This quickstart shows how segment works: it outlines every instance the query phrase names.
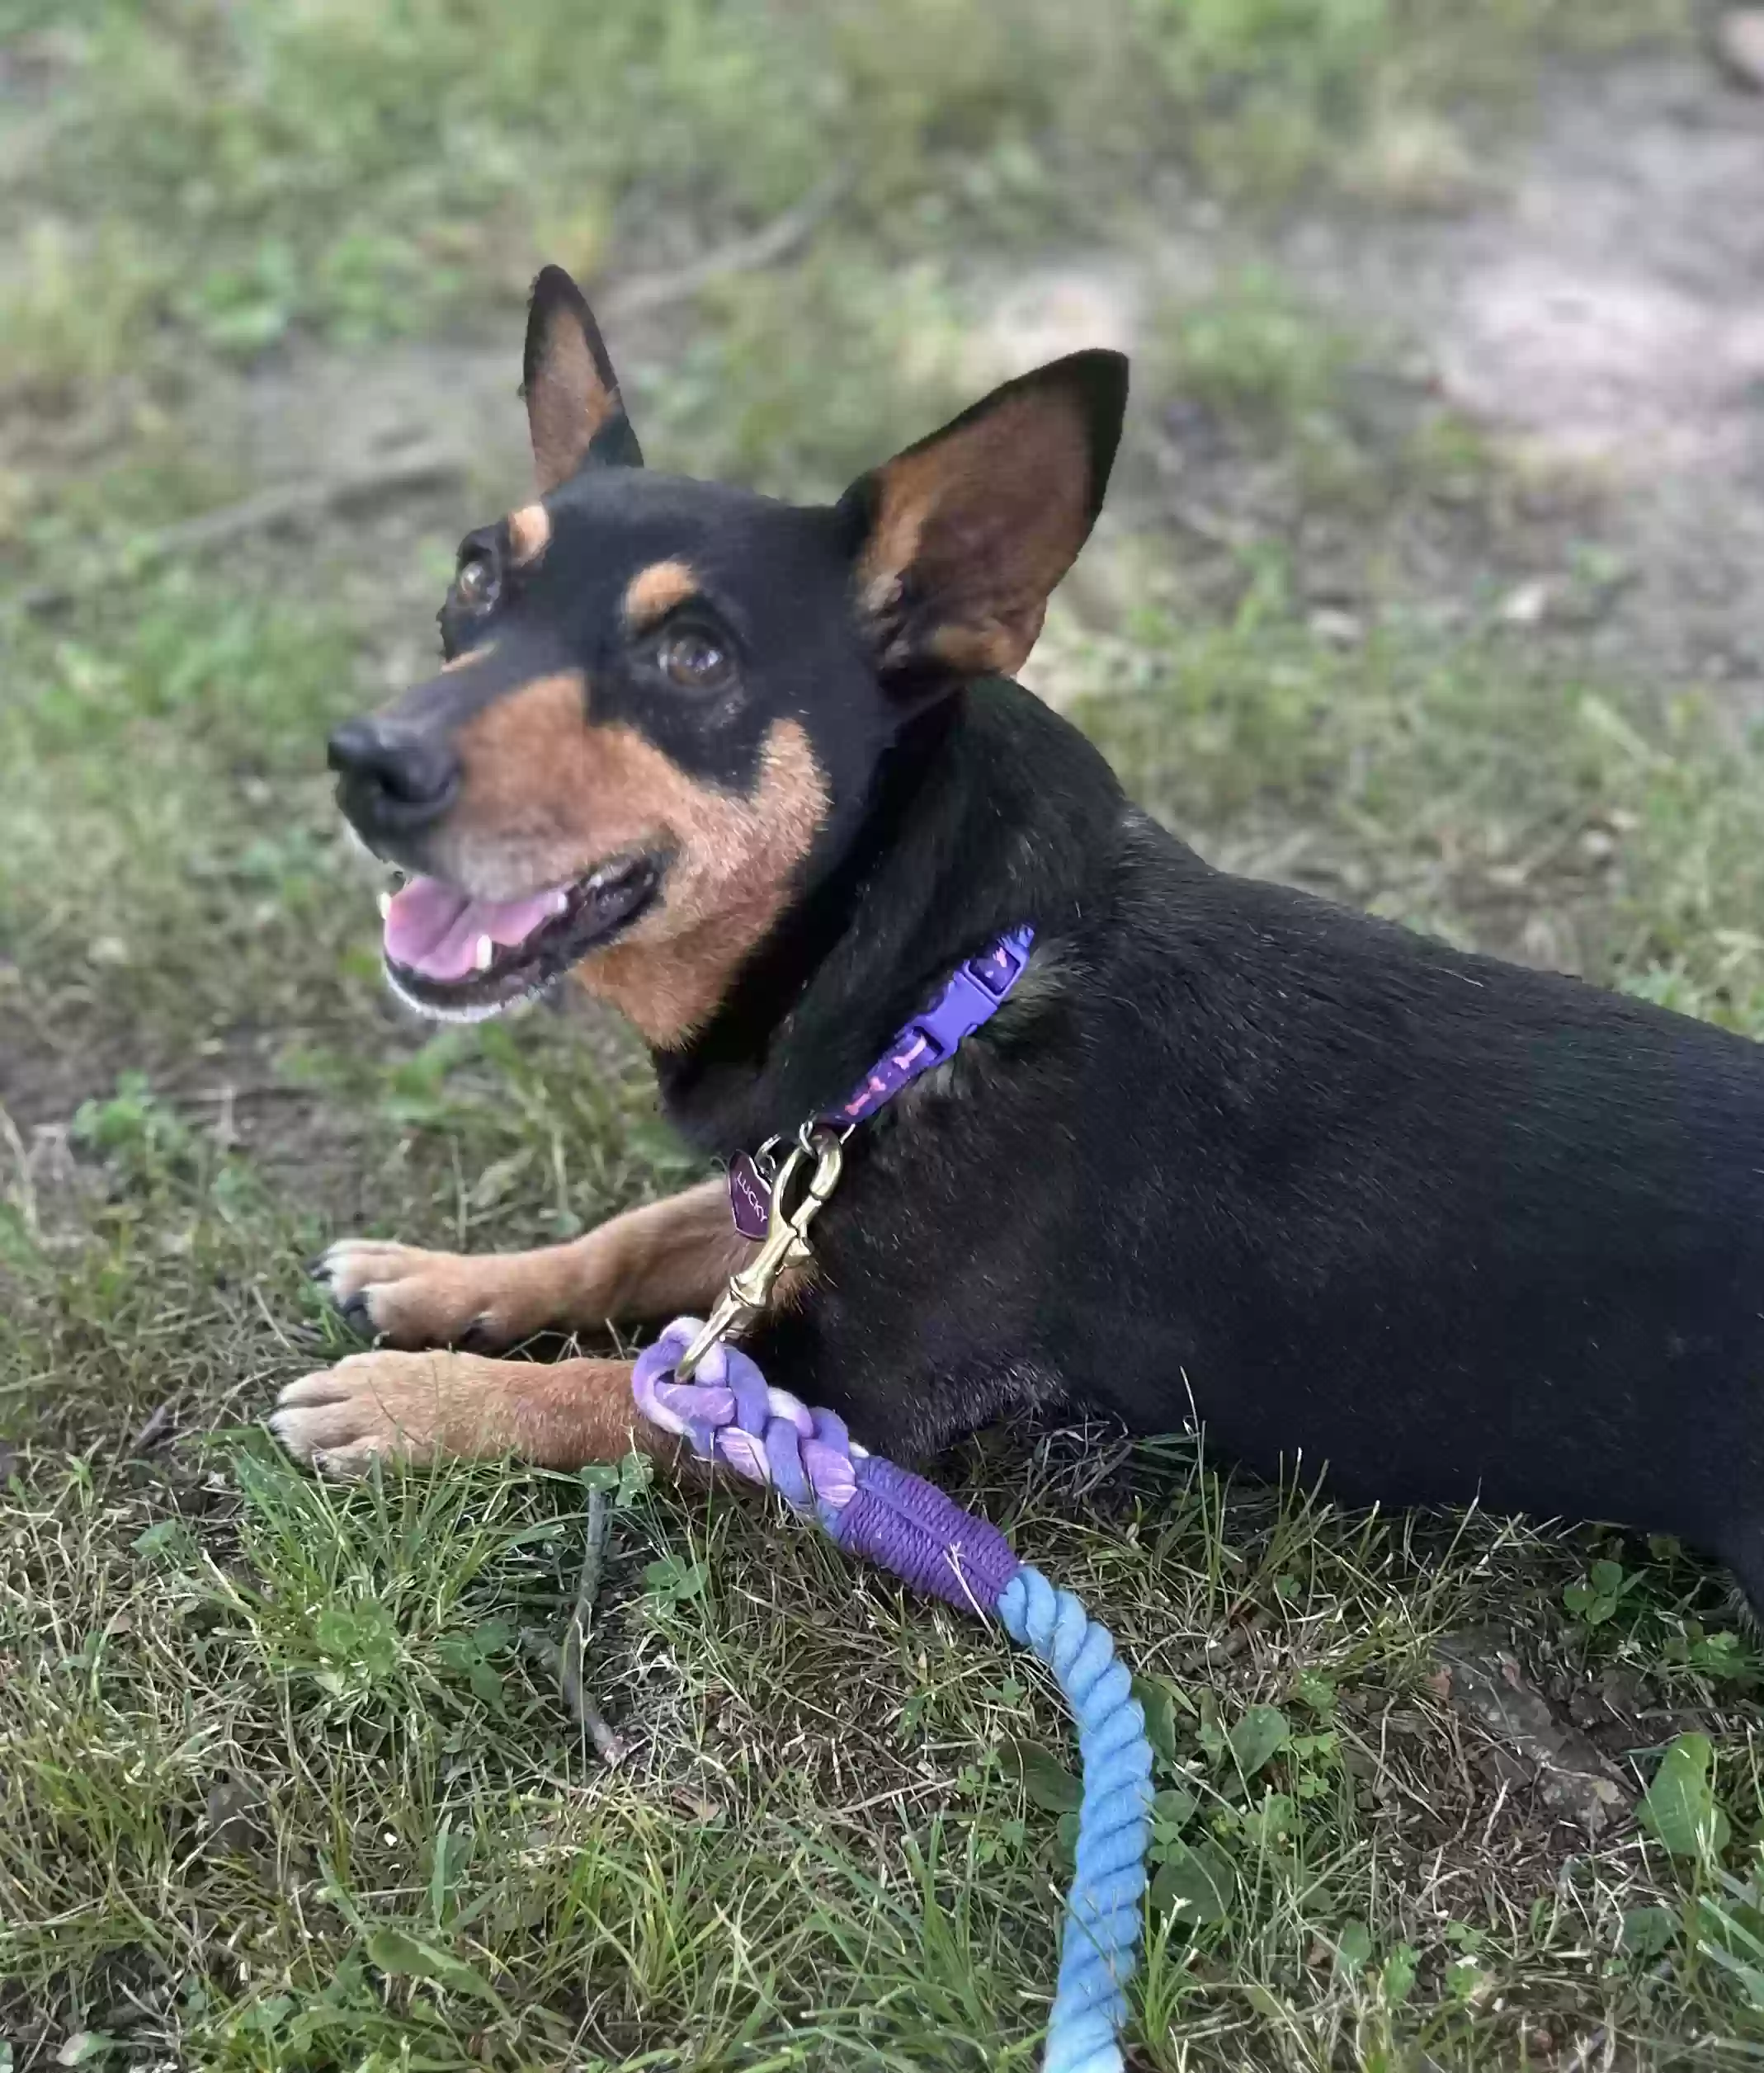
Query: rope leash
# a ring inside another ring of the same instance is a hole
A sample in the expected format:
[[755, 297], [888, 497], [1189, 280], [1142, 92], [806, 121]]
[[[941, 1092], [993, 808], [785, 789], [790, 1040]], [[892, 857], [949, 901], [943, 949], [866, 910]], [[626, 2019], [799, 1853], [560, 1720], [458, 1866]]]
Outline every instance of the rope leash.
[[699, 1457], [777, 1491], [796, 1511], [812, 1515], [842, 1551], [875, 1562], [920, 1590], [999, 1623], [1054, 1673], [1077, 1722], [1084, 1778], [1074, 1872], [1065, 1906], [1059, 1970], [1044, 2053], [1044, 2073], [1122, 2073], [1119, 2036], [1137, 1953], [1149, 1828], [1152, 1755], [1141, 1711], [1106, 1628], [1089, 1618], [1078, 1600], [1016, 1558], [1003, 1535], [926, 1482], [854, 1444], [839, 1417], [768, 1386], [754, 1361], [727, 1341], [765, 1315], [781, 1275], [811, 1260], [809, 1227], [838, 1185], [851, 1132], [922, 1075], [946, 1062], [1007, 998], [1027, 964], [1035, 931], [1025, 925], [958, 967], [843, 1104], [732, 1162], [729, 1180], [734, 1227], [758, 1247], [705, 1322], [680, 1318], [634, 1363], [633, 1391], [641, 1416], [685, 1441]]
[[1043, 2057], [1044, 2073], [1122, 2073], [1118, 2034], [1126, 2012], [1125, 1987], [1136, 1963], [1149, 1821], [1152, 1754], [1130, 1678], [1106, 1629], [1089, 1618], [1078, 1599], [1016, 1559], [998, 1529], [961, 1509], [932, 1484], [852, 1443], [840, 1418], [767, 1385], [754, 1361], [693, 1319], [680, 1319], [636, 1359], [632, 1382], [637, 1408], [648, 1420], [683, 1439], [697, 1456], [779, 1492], [795, 1511], [812, 1514], [842, 1551], [875, 1562], [917, 1589], [1000, 1624], [1051, 1670], [1076, 1720], [1084, 1777], [1074, 1874], [1066, 1900], [1059, 1970]]

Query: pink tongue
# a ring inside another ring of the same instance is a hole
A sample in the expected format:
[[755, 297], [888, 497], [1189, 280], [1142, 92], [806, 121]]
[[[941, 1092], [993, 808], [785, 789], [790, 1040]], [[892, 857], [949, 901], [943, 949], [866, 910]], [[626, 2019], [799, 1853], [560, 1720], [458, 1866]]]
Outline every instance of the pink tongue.
[[512, 902], [477, 900], [436, 879], [414, 877], [393, 897], [385, 916], [384, 944], [387, 958], [432, 980], [451, 983], [476, 971], [478, 944], [483, 936], [505, 948], [521, 942], [562, 909], [563, 894], [553, 890]]

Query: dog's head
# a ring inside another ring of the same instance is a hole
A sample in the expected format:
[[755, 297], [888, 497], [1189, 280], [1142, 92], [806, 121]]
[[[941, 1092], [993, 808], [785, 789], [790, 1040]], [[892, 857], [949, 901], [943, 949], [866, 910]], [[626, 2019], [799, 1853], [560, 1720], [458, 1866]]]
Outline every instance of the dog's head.
[[372, 850], [409, 875], [386, 912], [384, 958], [396, 990], [427, 1013], [465, 1020], [497, 1012], [569, 970], [621, 1007], [653, 1045], [677, 1048], [710, 1017], [739, 968], [817, 871], [836, 860], [862, 814], [880, 753], [907, 718], [968, 680], [1018, 668], [1039, 634], [1048, 596], [1086, 539], [1103, 494], [1125, 403], [1126, 362], [1107, 351], [1081, 352], [1004, 386], [936, 434], [861, 479], [834, 507], [798, 507], [728, 487], [646, 472], [593, 316], [567, 274], [547, 268], [535, 285], [526, 346], [525, 389], [540, 497], [465, 539], [441, 615], [443, 667], [378, 714], [339, 728], [329, 744], [342, 808]]

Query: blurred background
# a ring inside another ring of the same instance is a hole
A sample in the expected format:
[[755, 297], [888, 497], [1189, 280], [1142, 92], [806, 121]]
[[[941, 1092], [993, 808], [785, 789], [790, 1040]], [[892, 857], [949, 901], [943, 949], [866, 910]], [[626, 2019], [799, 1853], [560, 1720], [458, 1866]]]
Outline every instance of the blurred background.
[[[15, 1649], [38, 1651], [45, 1601], [74, 1639], [129, 1604], [141, 1639], [109, 1713], [21, 1689], [0, 1639], [0, 1976], [17, 1978], [19, 2062], [125, 2028], [115, 2009], [147, 1996], [159, 2049], [256, 2065], [243, 2016], [299, 1981], [303, 1936], [271, 1907], [261, 1977], [139, 1923], [62, 1832], [94, 1824], [161, 1869], [218, 1821], [208, 1770], [167, 1758], [142, 1801], [62, 1802], [48, 1776], [102, 1773], [106, 1735], [183, 1748], [166, 1707], [191, 1658], [158, 1560], [205, 1507], [263, 1573], [242, 1655], [196, 1698], [202, 1731], [269, 1773], [288, 1760], [253, 1693], [265, 1651], [329, 1722], [339, 1654], [292, 1605], [306, 1573], [385, 1595], [379, 1559], [260, 1463], [241, 1514], [199, 1435], [260, 1415], [277, 1383], [346, 1348], [298, 1276], [301, 1256], [351, 1225], [477, 1247], [566, 1235], [691, 1170], [656, 1123], [642, 1061], [622, 1034], [580, 1006], [440, 1037], [399, 1020], [379, 986], [373, 888], [342, 841], [322, 764], [327, 726], [425, 670], [457, 536], [522, 500], [530, 478], [517, 386], [525, 290], [543, 261], [569, 266], [595, 300], [651, 464], [819, 497], [1007, 375], [1087, 343], [1132, 353], [1134, 398], [1110, 507], [1026, 676], [1100, 740], [1141, 797], [1215, 860], [1764, 1032], [1764, 11], [1637, 0], [0, 0], [0, 1470], [36, 1464], [8, 1611]], [[1629, 1552], [1622, 1618], [1587, 1581], [1586, 1538], [1476, 1543], [1424, 1593], [1337, 1577], [1338, 1647], [1375, 1628], [1395, 1691], [1460, 1597], [1510, 1604], [1567, 1663], [1755, 1688], [1756, 1660], [1676, 1554]], [[1539, 2042], [1522, 1994], [1463, 2062], [1566, 2065], [1576, 2038], [1705, 2038], [1742, 2019], [1561, 1967], [1535, 1945]], [[1356, 1970], [1310, 1981], [1299, 1913], [1242, 1918], [1233, 1958], [1274, 1999], [1219, 2033], [1220, 2065], [1311, 2063], [1351, 2019]], [[1163, 1633], [1217, 1627], [1212, 1514], [1130, 1573]], [[434, 1873], [443, 1793], [431, 1777], [368, 1795], [385, 1892]], [[446, 1625], [398, 1658], [448, 1734], [509, 1639], [467, 1644]], [[1374, 1941], [1413, 1952], [1443, 2009], [1450, 1901], [1380, 1888]], [[325, 1832], [342, 1791], [309, 1776], [263, 1830]], [[651, 1978], [601, 2038], [634, 2050], [643, 2006], [700, 2007], [684, 1984]], [[1522, 1830], [1488, 1878], [1518, 1925], [1539, 1835]], [[1005, 1933], [966, 1965], [991, 1997], [1020, 1957]], [[922, 2061], [961, 2063], [960, 2012], [915, 2035]], [[1031, 1702], [971, 1694], [955, 1740]], [[777, 1584], [785, 1606], [847, 1588], [818, 1569]], [[352, 1693], [394, 1688], [366, 1627]], [[316, 1932], [330, 1967], [352, 1948], [347, 1910]], [[1191, 2065], [1148, 2016], [1148, 2063]], [[518, 1921], [498, 1962], [538, 1962]], [[1252, 1576], [1277, 1524], [1244, 1529]], [[1589, 1902], [1584, 1938], [1621, 1937]]]

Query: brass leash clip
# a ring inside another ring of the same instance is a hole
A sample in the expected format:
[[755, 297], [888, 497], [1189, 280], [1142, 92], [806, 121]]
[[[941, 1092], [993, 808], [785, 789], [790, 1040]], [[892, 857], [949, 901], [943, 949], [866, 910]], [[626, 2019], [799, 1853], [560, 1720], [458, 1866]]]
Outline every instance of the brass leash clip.
[[[815, 1125], [804, 1127], [771, 1183], [766, 1233], [753, 1260], [730, 1278], [724, 1293], [674, 1370], [677, 1380], [687, 1381], [708, 1353], [724, 1339], [750, 1326], [768, 1307], [777, 1279], [786, 1270], [808, 1265], [813, 1255], [806, 1237], [811, 1222], [836, 1188], [842, 1170], [842, 1137], [828, 1127]], [[812, 1160], [813, 1170], [793, 1208], [790, 1202], [804, 1171]]]

